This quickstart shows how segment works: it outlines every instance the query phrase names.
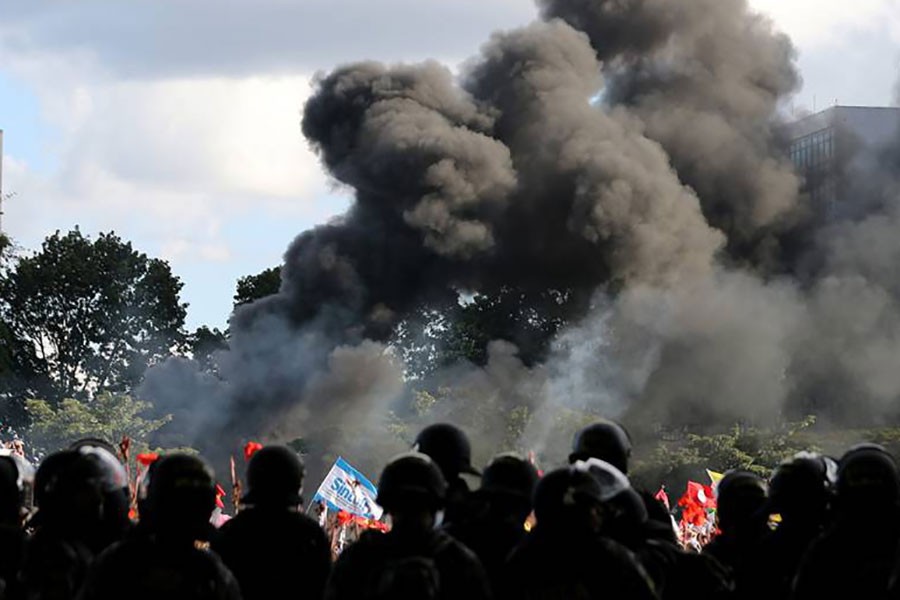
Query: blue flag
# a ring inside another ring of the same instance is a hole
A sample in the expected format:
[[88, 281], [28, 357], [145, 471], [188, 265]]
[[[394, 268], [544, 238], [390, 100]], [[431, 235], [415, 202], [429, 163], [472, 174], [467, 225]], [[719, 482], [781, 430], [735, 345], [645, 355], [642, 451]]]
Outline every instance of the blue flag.
[[313, 498], [313, 502], [324, 501], [330, 510], [338, 511], [342, 510], [357, 516], [372, 519], [380, 519], [384, 510], [374, 502], [377, 496], [377, 488], [362, 474], [339, 456]]

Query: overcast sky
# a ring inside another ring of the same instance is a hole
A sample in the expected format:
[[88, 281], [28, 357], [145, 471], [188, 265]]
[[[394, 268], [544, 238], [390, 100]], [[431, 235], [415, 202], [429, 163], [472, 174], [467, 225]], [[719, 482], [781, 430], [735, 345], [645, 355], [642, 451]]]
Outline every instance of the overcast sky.
[[[0, 2], [0, 129], [5, 129], [4, 192], [16, 194], [4, 207], [3, 228], [24, 248], [37, 248], [45, 235], [79, 225], [85, 233], [114, 230], [149, 254], [168, 259], [185, 284], [183, 298], [190, 303], [188, 325], [225, 326], [237, 277], [277, 264], [286, 245], [299, 232], [338, 213], [348, 204], [346, 193], [330, 185], [300, 134], [301, 111], [312, 74], [352, 60], [415, 61], [433, 57], [454, 66], [474, 53], [493, 30], [513, 28], [535, 18], [530, 0], [81, 0], [72, 2], [13, 0]], [[793, 102], [796, 110], [840, 104], [879, 105], [894, 104], [894, 88], [900, 68], [900, 0], [751, 0], [795, 39], [805, 85]]]

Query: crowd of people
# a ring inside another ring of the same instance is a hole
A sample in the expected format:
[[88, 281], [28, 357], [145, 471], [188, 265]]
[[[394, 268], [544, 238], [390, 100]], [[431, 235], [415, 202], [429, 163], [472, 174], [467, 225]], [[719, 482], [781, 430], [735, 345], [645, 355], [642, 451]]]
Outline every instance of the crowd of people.
[[[900, 474], [894, 458], [884, 448], [869, 444], [853, 447], [838, 461], [807, 452], [785, 461], [767, 481], [748, 471], [729, 471], [717, 486], [717, 536], [698, 553], [680, 545], [670, 512], [652, 495], [632, 486], [628, 478], [631, 442], [623, 426], [602, 420], [577, 433], [568, 463], [540, 476], [528, 459], [511, 453], [496, 455], [481, 473], [473, 467], [466, 433], [449, 424], [432, 425], [421, 431], [412, 450], [389, 461], [378, 479], [377, 502], [388, 516], [388, 531], [369, 530], [335, 557], [322, 527], [303, 510], [304, 467], [301, 458], [287, 446], [266, 446], [254, 453], [247, 467], [247, 490], [238, 514], [217, 529], [210, 523], [216, 504], [216, 483], [210, 467], [197, 455], [167, 454], [152, 464], [138, 491], [139, 521], [129, 517], [129, 480], [114, 448], [98, 440], [85, 440], [45, 458], [36, 470], [18, 453], [6, 450], [0, 459], [0, 598], [15, 600], [158, 600], [389, 599], [532, 600], [760, 598], [767, 599], [900, 598]], [[465, 476], [480, 476], [480, 485], [471, 490]]]

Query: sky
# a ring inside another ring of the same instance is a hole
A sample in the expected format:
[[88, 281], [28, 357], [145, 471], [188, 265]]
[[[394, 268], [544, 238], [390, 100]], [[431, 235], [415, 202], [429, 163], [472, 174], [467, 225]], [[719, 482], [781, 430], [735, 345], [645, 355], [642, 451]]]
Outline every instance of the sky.
[[[82, 0], [75, 2], [32, 0], [0, 2], [0, 129], [4, 130], [3, 194], [14, 194], [3, 205], [3, 228], [23, 249], [37, 249], [46, 235], [76, 227], [88, 235], [113, 230], [147, 254], [167, 259], [184, 284], [182, 299], [189, 303], [187, 325], [225, 327], [237, 278], [276, 265], [294, 235], [341, 213], [350, 203], [350, 193], [329, 180], [299, 131], [303, 104], [315, 74], [350, 61], [414, 62], [432, 58], [454, 67], [474, 54], [492, 32], [526, 24], [537, 16], [531, 0]], [[804, 87], [784, 110], [797, 113], [833, 105], [894, 105], [895, 84], [900, 74], [900, 0], [750, 0], [754, 8], [767, 14], [795, 40]]]

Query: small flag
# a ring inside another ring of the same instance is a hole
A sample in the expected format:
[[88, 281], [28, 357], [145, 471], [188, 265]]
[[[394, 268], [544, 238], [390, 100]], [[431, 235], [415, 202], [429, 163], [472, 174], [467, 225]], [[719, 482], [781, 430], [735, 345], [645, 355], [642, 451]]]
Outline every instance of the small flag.
[[136, 455], [137, 462], [146, 467], [148, 467], [159, 459], [159, 454], [151, 452], [141, 453]]
[[677, 505], [683, 509], [682, 516], [682, 522], [697, 526], [702, 526], [706, 524], [708, 519], [707, 509], [716, 509], [716, 500], [710, 487], [689, 480], [685, 494], [679, 500]]
[[671, 510], [670, 503], [666, 490], [664, 485], [662, 485], [659, 490], [654, 496], [655, 499], [660, 502], [665, 506], [667, 510]]
[[690, 497], [695, 503], [704, 508], [716, 508], [716, 500], [712, 487], [692, 481], [688, 481], [686, 493], [685, 495]]
[[253, 441], [249, 441], [244, 447], [244, 455], [245, 461], [249, 461], [254, 454], [258, 451], [263, 448], [263, 445], [257, 442]]

